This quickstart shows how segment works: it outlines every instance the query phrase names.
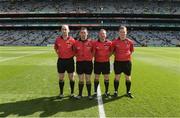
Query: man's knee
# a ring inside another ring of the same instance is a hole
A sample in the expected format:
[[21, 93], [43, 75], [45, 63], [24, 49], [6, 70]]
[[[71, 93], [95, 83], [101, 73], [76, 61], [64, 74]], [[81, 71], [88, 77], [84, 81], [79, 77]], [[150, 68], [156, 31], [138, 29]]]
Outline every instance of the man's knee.
[[131, 81], [131, 76], [127, 75], [125, 75], [125, 77], [127, 81]]

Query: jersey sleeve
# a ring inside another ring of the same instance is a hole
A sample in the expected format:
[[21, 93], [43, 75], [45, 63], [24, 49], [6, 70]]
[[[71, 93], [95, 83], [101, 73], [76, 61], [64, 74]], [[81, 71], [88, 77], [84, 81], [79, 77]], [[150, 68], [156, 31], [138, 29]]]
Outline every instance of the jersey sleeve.
[[93, 49], [92, 52], [94, 56], [96, 52], [96, 41], [92, 41], [93, 47]]
[[132, 40], [130, 44], [130, 49], [131, 53], [134, 52], [134, 42]]
[[74, 44], [73, 45], [73, 50], [76, 56], [77, 50], [77, 46], [78, 40], [75, 40]]
[[114, 52], [115, 48], [115, 38], [112, 42], [111, 47], [111, 51]]
[[59, 38], [56, 38], [54, 45], [54, 49], [57, 50], [58, 48], [57, 39]]
[[112, 41], [109, 42], [110, 47], [109, 52], [110, 50], [110, 54], [113, 50]]

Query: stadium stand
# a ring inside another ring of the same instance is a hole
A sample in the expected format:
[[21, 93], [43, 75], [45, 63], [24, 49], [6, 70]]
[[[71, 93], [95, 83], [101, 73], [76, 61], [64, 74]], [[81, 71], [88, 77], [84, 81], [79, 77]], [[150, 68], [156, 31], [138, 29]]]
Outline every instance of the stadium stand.
[[143, 13], [148, 14], [180, 14], [180, 9], [178, 0], [151, 0], [125, 0], [127, 1], [121, 0], [37, 0], [20, 0], [18, 1], [14, 0], [10, 2], [7, 0], [0, 1], [0, 11], [3, 12], [38, 12], [36, 13], [43, 12], [56, 12], [60, 13], [63, 12], [68, 13], [70, 12], [75, 13], [79, 12], [86, 13], [122, 13], [141, 14]]
[[111, 40], [118, 36], [117, 32], [119, 25], [124, 25], [128, 27], [129, 33], [129, 37], [135, 41], [136, 46], [175, 46], [180, 44], [180, 5], [180, 1], [176, 0], [125, 0], [96, 0], [98, 1], [90, 0], [26, 0], [0, 0], [0, 45], [21, 45], [44, 46], [54, 43], [55, 37], [59, 34], [58, 30], [62, 24], [66, 24], [70, 25], [71, 33], [72, 37], [77, 37], [78, 31], [82, 25], [86, 27], [90, 30], [89, 36], [93, 38], [93, 39], [97, 39], [99, 29], [104, 28], [108, 30], [108, 36]]
[[[41, 46], [45, 46], [49, 44], [53, 44], [55, 40], [56, 37], [60, 34], [58, 31], [54, 30], [11, 30], [5, 30], [0, 32], [0, 45], [27, 45], [32, 46], [30, 45]], [[129, 31], [128, 37], [132, 38], [134, 41], [136, 46], [147, 46], [145, 45], [152, 46], [174, 46], [180, 42], [180, 32], [176, 31], [154, 31], [150, 30], [144, 31], [140, 30], [142, 31]], [[119, 35], [117, 31], [108, 31], [108, 37], [111, 41], [112, 40]], [[93, 39], [97, 39], [98, 37], [98, 31], [94, 30], [95, 31], [89, 31], [89, 36]], [[78, 31], [74, 30], [72, 31], [71, 31], [70, 35], [74, 37], [77, 37]]]

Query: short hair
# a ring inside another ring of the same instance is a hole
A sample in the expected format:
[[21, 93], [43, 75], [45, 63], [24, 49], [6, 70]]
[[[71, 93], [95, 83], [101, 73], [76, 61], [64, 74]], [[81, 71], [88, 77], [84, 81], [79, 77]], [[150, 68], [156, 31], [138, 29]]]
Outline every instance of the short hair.
[[124, 29], [127, 31], [127, 27], [125, 26], [121, 26], [120, 25], [119, 30]]
[[69, 31], [69, 26], [67, 25], [62, 25], [61, 28], [62, 30], [62, 27], [67, 27]]
[[86, 27], [81, 27], [80, 31], [81, 30], [85, 30], [88, 31]]
[[104, 29], [100, 29], [100, 33], [102, 31], [108, 32]]

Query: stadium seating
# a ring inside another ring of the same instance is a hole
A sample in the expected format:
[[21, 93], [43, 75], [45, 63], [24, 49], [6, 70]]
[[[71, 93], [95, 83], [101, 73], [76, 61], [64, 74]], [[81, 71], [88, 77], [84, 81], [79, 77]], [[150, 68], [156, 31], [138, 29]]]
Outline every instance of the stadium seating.
[[[30, 45], [41, 46], [45, 46], [49, 44], [53, 44], [57, 36], [61, 34], [58, 31], [54, 30], [11, 30], [2, 30], [4, 31], [0, 31], [0, 45]], [[180, 32], [176, 31], [137, 31], [131, 30], [133, 31], [129, 31], [128, 37], [134, 40], [136, 46], [143, 46], [145, 45], [150, 46], [174, 46], [180, 43]], [[109, 40], [112, 40], [117, 37], [118, 37], [118, 32], [116, 31], [107, 31]], [[89, 33], [89, 37], [90, 37], [95, 40], [96, 39], [98, 38], [98, 31], [96, 30], [91, 31], [90, 29]], [[71, 30], [71, 31], [70, 35], [76, 38], [78, 37], [78, 31], [76, 30]]]
[[180, 3], [177, 1], [171, 2], [173, 1], [156, 1], [148, 0], [144, 1], [140, 0], [138, 1], [128, 0], [124, 1], [120, 0], [116, 0], [115, 2], [112, 2], [112, 0], [97, 1], [85, 0], [87, 1], [77, 0], [66, 0], [68, 1], [62, 0], [47, 0], [41, 1], [31, 0], [28, 0], [24, 1], [11, 2], [7, 1], [0, 1], [0, 11], [3, 12], [59, 12], [57, 13], [63, 12], [67, 13], [71, 12], [75, 12], [98, 13], [124, 13], [143, 14], [141, 13], [150, 14], [180, 14], [180, 9], [179, 5]]
[[[95, 1], [89, 0], [45, 0], [41, 1], [33, 0], [15, 0], [11, 1], [7, 0], [1, 0], [0, 3], [0, 45], [21, 45], [44, 46], [54, 43], [55, 39], [60, 33], [56, 30], [63, 24], [69, 24], [72, 28], [70, 35], [77, 39], [78, 35], [78, 31], [79, 27], [86, 25], [90, 29], [89, 36], [93, 39], [98, 39], [98, 31], [100, 28], [104, 28], [108, 30], [108, 38], [111, 40], [118, 36], [117, 32], [117, 28], [121, 25], [125, 25], [129, 28], [128, 37], [134, 40], [136, 46], [174, 46], [180, 43], [180, 31], [179, 33], [180, 25], [180, 1], [176, 0], [145, 0], [147, 1], [139, 0], [102, 0], [104, 1], [99, 0]], [[10, 16], [3, 16], [3, 14], [10, 14]], [[35, 16], [40, 14], [42, 16]], [[29, 17], [29, 13], [31, 16]]]

